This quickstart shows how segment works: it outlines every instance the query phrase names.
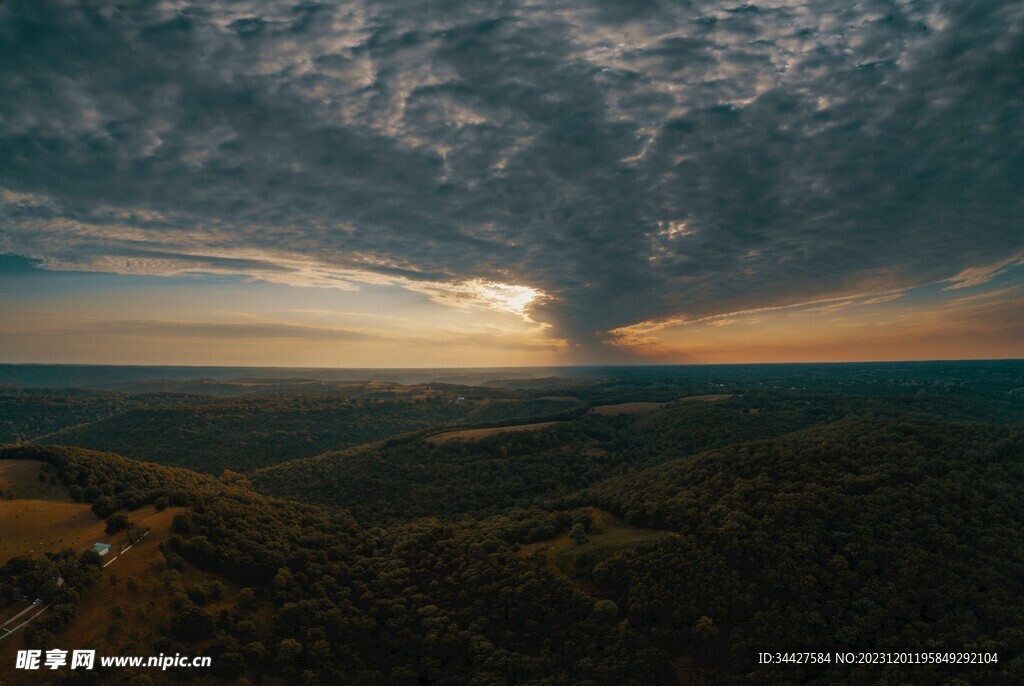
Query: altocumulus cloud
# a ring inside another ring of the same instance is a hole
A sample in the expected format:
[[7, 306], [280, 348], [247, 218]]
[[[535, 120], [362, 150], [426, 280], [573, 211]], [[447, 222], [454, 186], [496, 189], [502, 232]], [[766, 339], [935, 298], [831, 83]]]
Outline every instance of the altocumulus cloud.
[[648, 322], [685, 320], [831, 298], [883, 293], [1003, 267], [1024, 249], [1020, 220], [1024, 206], [1024, 5], [1015, 1], [719, 2], [415, 2], [189, 2], [182, 0], [112, 3], [9, 0], [0, 10], [0, 250], [37, 258], [50, 268], [172, 274], [207, 271], [245, 274], [277, 282], [356, 288], [360, 282], [400, 283], [427, 293], [506, 293], [523, 312], [581, 348], [600, 349], [609, 331]]

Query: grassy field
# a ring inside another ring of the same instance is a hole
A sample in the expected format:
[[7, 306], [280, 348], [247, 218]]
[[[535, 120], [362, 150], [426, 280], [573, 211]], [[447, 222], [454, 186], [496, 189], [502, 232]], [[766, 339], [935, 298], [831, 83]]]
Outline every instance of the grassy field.
[[674, 402], [680, 403], [697, 402], [714, 402], [728, 399], [734, 396], [731, 394], [707, 394], [703, 395], [685, 396]]
[[432, 435], [425, 439], [428, 443], [441, 444], [455, 439], [462, 440], [470, 440], [479, 439], [496, 434], [509, 432], [537, 430], [561, 423], [556, 421], [512, 426], [474, 429], [451, 431]]
[[9, 558], [23, 553], [56, 552], [64, 548], [83, 549], [104, 538], [104, 522], [96, 518], [87, 504], [72, 502], [62, 485], [39, 481], [41, 462], [3, 459], [0, 463], [0, 488], [9, 496], [0, 500], [0, 562], [6, 562]]
[[[0, 500], [0, 562], [16, 555], [69, 548], [79, 553], [98, 540], [112, 544], [112, 552], [103, 558], [105, 565], [100, 582], [84, 591], [75, 608], [75, 618], [55, 632], [52, 648], [97, 650], [97, 655], [157, 655], [156, 641], [166, 633], [173, 614], [174, 589], [168, 584], [168, 572], [159, 546], [169, 538], [171, 521], [185, 508], [169, 508], [159, 513], [151, 505], [126, 513], [130, 520], [150, 531], [139, 543], [118, 554], [127, 543], [125, 532], [112, 536], [104, 534], [104, 521], [97, 519], [86, 504], [71, 502], [63, 486], [39, 480], [40, 461], [0, 460], [0, 488], [12, 497]], [[0, 643], [0, 684], [49, 683], [51, 675], [41, 672], [30, 675], [14, 669], [16, 652], [25, 648], [23, 629]], [[206, 587], [215, 577], [186, 564], [173, 574], [175, 588]], [[235, 605], [238, 588], [222, 581], [223, 596], [202, 606], [212, 616]], [[133, 675], [126, 668], [108, 676], [111, 680], [102, 683], [127, 683]], [[28, 603], [14, 603], [0, 607], [2, 619], [15, 614]], [[159, 683], [172, 683], [171, 675], [154, 670], [141, 670]], [[190, 683], [207, 683], [211, 680], [196, 673], [191, 675]], [[264, 634], [269, 632], [269, 618], [257, 629]], [[41, 614], [33, 623], [47, 621], [48, 611]]]
[[566, 533], [555, 539], [524, 546], [520, 549], [520, 555], [527, 558], [543, 555], [544, 567], [553, 574], [568, 578], [577, 590], [588, 595], [597, 595], [590, 578], [590, 571], [595, 564], [621, 551], [645, 542], [676, 535], [669, 532], [627, 526], [609, 512], [593, 508], [587, 508], [592, 518], [587, 542], [580, 544], [574, 543]]
[[0, 460], [0, 491], [7, 491], [11, 497], [21, 499], [52, 500], [62, 500], [67, 499], [66, 489], [60, 483], [51, 483], [49, 479], [41, 481], [39, 477], [40, 469], [43, 463], [32, 460]]
[[[145, 508], [128, 514], [129, 518], [150, 529], [150, 533], [138, 543], [115, 558], [113, 552], [104, 558], [106, 565], [99, 583], [84, 591], [76, 604], [74, 619], [54, 633], [53, 647], [64, 649], [95, 649], [98, 655], [157, 655], [156, 642], [166, 632], [173, 613], [173, 593], [166, 583], [166, 572], [159, 546], [169, 538], [171, 520], [184, 508], [169, 508], [161, 513]], [[0, 683], [13, 684], [27, 683], [26, 673], [14, 670], [16, 651], [26, 647], [20, 632], [0, 643]], [[202, 586], [214, 578], [187, 565], [175, 577], [181, 587]], [[202, 608], [215, 616], [220, 609], [233, 607], [238, 588], [225, 583], [223, 598]], [[133, 677], [130, 669], [122, 669], [107, 675], [105, 683], [126, 683]], [[138, 671], [152, 677], [156, 683], [172, 683], [171, 675], [150, 669]], [[47, 683], [44, 673], [36, 673], [30, 683]], [[120, 548], [121, 538], [108, 536], [101, 539], [113, 542], [115, 550]], [[190, 683], [206, 683], [210, 681], [197, 673]], [[44, 622], [49, 613], [43, 613], [37, 621]]]
[[596, 406], [589, 410], [587, 414], [607, 416], [626, 414], [644, 414], [656, 411], [661, 409], [667, 405], [667, 403], [650, 402], [632, 402], [610, 405]]
[[[105, 534], [105, 523], [93, 514], [89, 505], [72, 501], [62, 485], [39, 481], [38, 477], [42, 463], [28, 460], [0, 460], [0, 487], [13, 497], [0, 500], [0, 563], [20, 554], [50, 552], [58, 552], [66, 548], [79, 552], [99, 541], [113, 544], [115, 551], [125, 534], [112, 537]], [[153, 527], [155, 523], [167, 517], [150, 506], [127, 513], [129, 520], [144, 527]]]
[[731, 398], [732, 394], [709, 394], [705, 395], [686, 396], [673, 401], [661, 403], [657, 402], [633, 402], [599, 406], [589, 409], [588, 414], [608, 416], [626, 414], [644, 414], [676, 406], [683, 403], [700, 402], [713, 402]]
[[[97, 655], [156, 655], [155, 641], [166, 632], [173, 610], [173, 592], [165, 583], [166, 565], [159, 548], [170, 536], [172, 519], [184, 508], [169, 508], [159, 513], [151, 505], [126, 513], [129, 520], [149, 530], [142, 540], [127, 550], [126, 532], [106, 535], [103, 520], [97, 518], [86, 504], [72, 502], [65, 487], [38, 479], [43, 463], [27, 460], [0, 460], [0, 486], [5, 496], [0, 503], [0, 563], [16, 555], [66, 549], [81, 552], [99, 540], [112, 545], [111, 553], [103, 557], [103, 573], [98, 584], [84, 591], [70, 623], [55, 632], [52, 647], [64, 649], [81, 648], [95, 649]], [[0, 642], [0, 684], [51, 683], [54, 675], [42, 671], [32, 674], [14, 670], [16, 652], [25, 648], [24, 628]], [[207, 585], [215, 577], [186, 564], [176, 577], [183, 588]], [[239, 589], [223, 583], [223, 598], [202, 608], [215, 616], [219, 608], [232, 606]], [[16, 602], [0, 606], [0, 618], [11, 617], [30, 603]], [[122, 670], [102, 683], [127, 683], [132, 677], [130, 670]], [[161, 684], [171, 681], [167, 674], [154, 674], [152, 670], [145, 672]], [[44, 623], [49, 613], [45, 610], [31, 624]], [[207, 683], [209, 679], [200, 677], [189, 683]], [[259, 630], [269, 631], [268, 624]]]
[[[107, 566], [99, 583], [85, 591], [76, 607], [75, 618], [55, 634], [55, 642], [62, 646], [97, 648], [97, 654], [120, 654], [155, 655], [154, 643], [160, 636], [165, 635], [172, 616], [172, 592], [165, 584], [162, 553], [157, 548], [170, 537], [170, 524], [175, 514], [184, 510], [176, 508], [159, 513], [146, 524], [151, 527], [150, 534]], [[177, 578], [182, 587], [201, 586], [214, 577], [186, 565]], [[206, 605], [203, 609], [215, 616], [220, 609], [233, 607], [237, 589], [225, 583], [223, 600]], [[133, 588], [129, 588], [128, 578], [134, 579]]]

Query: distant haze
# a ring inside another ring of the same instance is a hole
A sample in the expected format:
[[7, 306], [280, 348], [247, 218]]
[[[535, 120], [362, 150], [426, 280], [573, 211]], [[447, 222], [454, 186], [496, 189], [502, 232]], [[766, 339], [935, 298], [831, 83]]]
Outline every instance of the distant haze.
[[78, 387], [135, 392], [183, 392], [219, 395], [226, 387], [241, 386], [254, 393], [279, 390], [305, 392], [316, 390], [307, 384], [359, 385], [368, 382], [407, 385], [436, 383], [472, 386], [501, 386], [514, 389], [570, 389], [579, 384], [604, 383], [691, 384], [693, 389], [716, 393], [727, 384], [739, 384], [748, 387], [814, 387], [826, 378], [880, 389], [899, 382], [914, 387], [957, 383], [964, 378], [985, 379], [994, 394], [1019, 393], [1024, 360], [914, 362], [693, 365], [657, 365], [483, 368], [332, 369], [252, 367], [227, 367], [0, 364], [0, 387]]
[[601, 376], [600, 368], [530, 368], [364, 369], [329, 369], [250, 367], [135, 366], [63, 365], [0, 365], [0, 385], [6, 384], [30, 387], [69, 387], [76, 386], [114, 389], [127, 385], [145, 382], [205, 380], [277, 384], [296, 381], [355, 382], [373, 381], [406, 385], [429, 383], [444, 383], [466, 385], [479, 385], [494, 381], [533, 380], [557, 377], [565, 379]]

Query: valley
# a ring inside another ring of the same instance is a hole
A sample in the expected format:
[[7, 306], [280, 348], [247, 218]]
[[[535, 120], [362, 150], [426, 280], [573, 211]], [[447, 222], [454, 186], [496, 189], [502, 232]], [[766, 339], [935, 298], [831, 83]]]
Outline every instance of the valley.
[[[780, 671], [755, 662], [758, 650], [824, 643], [856, 650], [889, 645], [978, 645], [1000, 653], [1000, 663], [965, 669], [964, 675], [986, 681], [1012, 680], [1021, 671], [1024, 649], [1012, 627], [1024, 624], [1024, 559], [1014, 542], [1024, 521], [1024, 398], [1009, 392], [1024, 383], [1024, 367], [1003, 362], [920, 369], [915, 376], [946, 379], [926, 392], [901, 382], [903, 372], [878, 366], [831, 371], [735, 369], [707, 381], [681, 370], [655, 378], [646, 369], [532, 388], [347, 386], [357, 399], [294, 394], [295, 378], [280, 395], [142, 399], [130, 394], [104, 398], [127, 410], [83, 423], [75, 401], [65, 405], [72, 427], [0, 450], [0, 619], [25, 611], [32, 621], [0, 644], [0, 680], [18, 684], [12, 655], [26, 646], [86, 646], [108, 654], [199, 654], [213, 657], [213, 668], [187, 677], [195, 682], [424, 684], [527, 683], [657, 684], [782, 683], [796, 675], [811, 685], [940, 675], [927, 667], [808, 665]], [[118, 671], [103, 675], [104, 683], [172, 683], [186, 674]], [[28, 407], [52, 391], [17, 390], [9, 407]], [[120, 451], [44, 444], [53, 436]], [[78, 390], [66, 395], [89, 407], [95, 397]], [[98, 541], [112, 546], [107, 556], [87, 552]], [[23, 427], [33, 427], [39, 415], [26, 412]]]

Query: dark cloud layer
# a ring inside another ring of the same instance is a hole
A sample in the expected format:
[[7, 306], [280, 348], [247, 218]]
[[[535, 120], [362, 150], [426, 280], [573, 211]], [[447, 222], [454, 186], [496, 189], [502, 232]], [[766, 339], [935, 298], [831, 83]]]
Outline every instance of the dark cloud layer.
[[964, 270], [1002, 263], [1024, 250], [1024, 6], [1017, 2], [764, 2], [424, 2], [185, 2], [88, 3], [12, 0], [0, 8], [0, 250], [79, 267], [147, 257], [147, 264], [187, 261], [243, 272], [292, 271], [297, 256], [334, 268], [435, 283], [478, 279], [531, 286], [552, 296], [532, 314], [581, 346], [598, 346], [606, 331], [647, 320], [776, 306], [848, 293], [882, 291], [951, 278]]

